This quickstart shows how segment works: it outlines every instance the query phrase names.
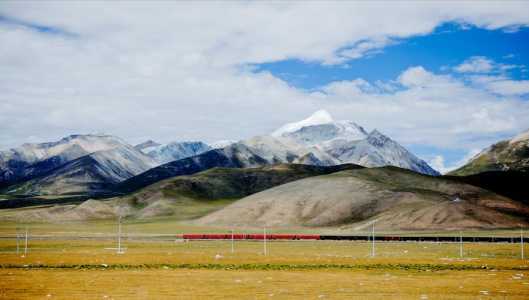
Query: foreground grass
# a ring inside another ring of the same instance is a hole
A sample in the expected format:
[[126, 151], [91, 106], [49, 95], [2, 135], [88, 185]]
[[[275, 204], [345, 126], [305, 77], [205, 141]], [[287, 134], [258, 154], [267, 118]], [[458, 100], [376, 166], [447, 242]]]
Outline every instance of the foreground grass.
[[[183, 232], [227, 232], [228, 228], [195, 227], [164, 218], [153, 221], [125, 221], [123, 246], [127, 248], [124, 254], [116, 254], [115, 221], [51, 224], [27, 224], [30, 233], [29, 252], [25, 255], [16, 252], [15, 228], [21, 224], [0, 223], [0, 285], [0, 299], [162, 299], [166, 298], [193, 299], [400, 299], [529, 299], [529, 261], [520, 259], [520, 244], [464, 243], [464, 258], [459, 258], [459, 245], [455, 243], [388, 243], [380, 242], [376, 244], [376, 257], [371, 258], [371, 244], [366, 242], [312, 241], [284, 241], [268, 242], [267, 255], [263, 255], [263, 242], [235, 241], [233, 254], [230, 241], [186, 242], [175, 242], [175, 234]], [[517, 235], [516, 231], [480, 232], [481, 235]], [[311, 229], [284, 229], [272, 229], [278, 232], [311, 232]], [[239, 231], [254, 232], [258, 229], [244, 228]]]
[[516, 273], [505, 271], [486, 272], [480, 271], [448, 271], [426, 272], [373, 270], [360, 272], [344, 271], [250, 271], [202, 270], [160, 270], [137, 270], [133, 271], [113, 270], [104, 271], [86, 270], [36, 270], [32, 271], [14, 270], [0, 270], [0, 297], [7, 299], [45, 298], [58, 299], [161, 299], [166, 298], [187, 299], [361, 299], [492, 299], [527, 299], [529, 290], [525, 280], [518, 280]]
[[376, 258], [370, 258], [370, 243], [360, 242], [307, 241], [301, 242], [271, 242], [268, 246], [268, 255], [263, 255], [263, 244], [259, 242], [236, 241], [233, 254], [230, 242], [222, 241], [200, 242], [145, 242], [125, 240], [126, 254], [117, 254], [113, 248], [116, 241], [95, 239], [83, 240], [31, 240], [27, 256], [15, 253], [16, 245], [12, 239], [0, 240], [0, 298], [11, 299], [43, 298], [62, 299], [161, 299], [166, 298], [189, 299], [224, 299], [228, 298], [259, 299], [391, 299], [527, 299], [529, 295], [529, 262], [518, 258], [519, 244], [487, 244], [469, 243], [464, 245], [465, 257], [459, 259], [459, 246], [455, 244], [417, 243], [376, 243]]

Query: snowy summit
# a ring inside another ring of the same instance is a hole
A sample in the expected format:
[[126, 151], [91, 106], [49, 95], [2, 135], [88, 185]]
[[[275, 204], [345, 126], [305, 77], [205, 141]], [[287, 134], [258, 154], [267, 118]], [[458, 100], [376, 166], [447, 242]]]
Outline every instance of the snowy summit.
[[317, 111], [307, 118], [301, 121], [286, 124], [278, 129], [272, 133], [272, 136], [279, 137], [286, 133], [294, 132], [302, 128], [307, 126], [325, 124], [333, 122], [332, 116], [325, 110]]

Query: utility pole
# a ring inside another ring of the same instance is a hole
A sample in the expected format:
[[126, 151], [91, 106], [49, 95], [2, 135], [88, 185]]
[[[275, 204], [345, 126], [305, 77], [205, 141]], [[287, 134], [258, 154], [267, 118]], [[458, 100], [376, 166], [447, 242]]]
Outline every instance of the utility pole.
[[18, 256], [19, 252], [19, 229], [17, 226], [16, 231], [16, 253]]
[[462, 235], [462, 231], [460, 231], [460, 248], [459, 246], [460, 250], [459, 248], [460, 252], [459, 250], [460, 254], [460, 258], [464, 257], [463, 256], [463, 248]]
[[231, 233], [231, 253], [234, 253], [234, 231], [232, 228]]
[[266, 257], [267, 253], [267, 248], [266, 233], [266, 227], [264, 227], [263, 232], [264, 233], [263, 236], [263, 241], [264, 241], [263, 245], [264, 249], [264, 254]]
[[371, 256], [374, 257], [375, 257], [375, 222], [373, 222], [372, 227], [372, 251]]
[[522, 227], [520, 231], [520, 235], [521, 251], [521, 258], [523, 261], [524, 257], [524, 240], [523, 229]]
[[121, 248], [121, 215], [118, 219], [118, 247], [117, 252], [118, 254], [122, 254], [124, 253]]
[[27, 254], [28, 242], [28, 230], [26, 226], [25, 231], [25, 243], [24, 256], [28, 255]]

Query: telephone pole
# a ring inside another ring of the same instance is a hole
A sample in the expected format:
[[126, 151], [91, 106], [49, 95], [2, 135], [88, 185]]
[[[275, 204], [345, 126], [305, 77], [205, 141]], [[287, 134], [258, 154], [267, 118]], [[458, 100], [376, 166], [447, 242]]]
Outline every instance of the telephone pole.
[[371, 256], [374, 257], [375, 257], [375, 222], [373, 222], [372, 227], [372, 251]]
[[19, 240], [20, 236], [19, 229], [17, 226], [16, 231], [16, 253], [18, 256], [19, 252]]
[[232, 228], [231, 233], [231, 253], [234, 253], [234, 231]]
[[263, 231], [264, 235], [263, 233], [263, 239], [264, 255], [267, 256], [267, 247], [266, 232], [266, 227], [264, 227]]
[[521, 258], [523, 261], [524, 257], [524, 239], [523, 228], [521, 228], [520, 232], [520, 236], [521, 252]]
[[118, 219], [118, 247], [117, 252], [118, 254], [122, 254], [124, 253], [121, 248], [121, 215]]
[[24, 256], [28, 255], [27, 254], [28, 244], [28, 230], [26, 226], [25, 231], [25, 243]]
[[460, 250], [459, 248], [460, 252], [459, 250], [460, 254], [460, 258], [464, 257], [463, 256], [463, 246], [462, 235], [462, 231], [460, 231], [460, 248], [459, 246]]

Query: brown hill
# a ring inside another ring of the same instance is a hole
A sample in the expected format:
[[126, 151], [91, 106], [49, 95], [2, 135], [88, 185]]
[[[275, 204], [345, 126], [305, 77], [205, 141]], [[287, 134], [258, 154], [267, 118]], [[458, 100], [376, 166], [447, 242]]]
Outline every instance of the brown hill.
[[443, 178], [422, 175], [394, 167], [348, 170], [327, 175], [308, 178], [278, 186], [244, 198], [222, 209], [197, 220], [196, 223], [204, 225], [255, 226], [312, 226], [317, 227], [338, 226], [346, 230], [363, 229], [376, 220], [378, 228], [388, 230], [447, 230], [476, 228], [510, 228], [528, 225], [529, 207], [517, 202], [477, 187]]

